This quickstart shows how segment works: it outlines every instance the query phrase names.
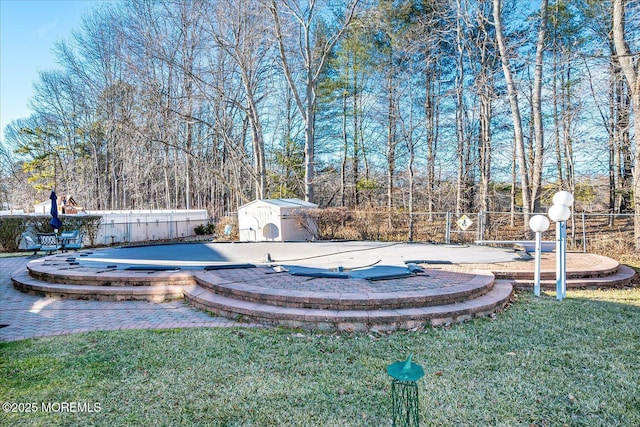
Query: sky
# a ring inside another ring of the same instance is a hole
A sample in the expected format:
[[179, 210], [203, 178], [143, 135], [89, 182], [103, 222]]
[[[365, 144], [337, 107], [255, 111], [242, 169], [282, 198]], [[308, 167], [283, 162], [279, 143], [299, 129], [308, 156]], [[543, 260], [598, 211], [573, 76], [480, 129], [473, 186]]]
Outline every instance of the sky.
[[57, 68], [53, 51], [56, 42], [65, 39], [69, 39], [73, 30], [78, 30], [81, 25], [81, 18], [90, 12], [101, 0], [0, 0], [0, 142], [4, 140], [4, 129], [12, 120], [29, 117], [31, 113], [27, 103], [33, 92], [33, 84], [38, 80], [38, 72]]

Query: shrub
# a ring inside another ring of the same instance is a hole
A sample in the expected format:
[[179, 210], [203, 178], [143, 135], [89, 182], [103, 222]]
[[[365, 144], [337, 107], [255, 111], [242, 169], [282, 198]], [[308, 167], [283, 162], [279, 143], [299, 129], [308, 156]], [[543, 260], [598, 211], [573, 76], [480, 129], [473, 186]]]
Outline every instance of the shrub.
[[0, 245], [5, 252], [12, 252], [17, 251], [20, 240], [21, 233], [25, 231], [26, 227], [25, 220], [29, 217], [23, 216], [0, 216]]
[[[12, 216], [0, 216], [0, 246], [4, 252], [13, 252], [17, 250], [19, 245], [21, 232], [22, 233], [30, 228], [36, 233], [42, 233], [53, 232], [49, 223], [51, 219], [51, 215], [14, 215]], [[102, 217], [98, 215], [61, 215], [62, 225], [60, 232], [64, 231], [77, 230], [86, 235], [90, 241], [90, 245], [94, 245], [102, 221]]]
[[214, 234], [215, 230], [215, 224], [211, 222], [206, 223], [208, 224], [201, 224], [195, 227], [194, 231], [196, 235], [210, 235]]
[[62, 231], [74, 230], [78, 230], [83, 233], [88, 237], [91, 246], [95, 245], [95, 240], [99, 232], [102, 220], [102, 216], [98, 215], [62, 215], [61, 217], [63, 225], [62, 226]]
[[[330, 208], [307, 210], [309, 209], [304, 209], [294, 212], [296, 216], [296, 224], [306, 230], [312, 235], [321, 240], [330, 240], [335, 239], [339, 229], [343, 226], [345, 222], [351, 219], [351, 215], [347, 209], [343, 207], [330, 207]], [[317, 225], [317, 231], [313, 225], [313, 224]]]
[[[99, 231], [102, 219], [101, 215], [60, 215], [62, 226], [59, 232], [77, 230], [89, 237], [90, 245], [95, 245], [95, 239]], [[50, 224], [51, 216], [47, 215], [39, 215], [37, 216], [27, 216], [26, 224], [32, 227], [38, 233], [47, 233], [52, 232], [51, 226]]]

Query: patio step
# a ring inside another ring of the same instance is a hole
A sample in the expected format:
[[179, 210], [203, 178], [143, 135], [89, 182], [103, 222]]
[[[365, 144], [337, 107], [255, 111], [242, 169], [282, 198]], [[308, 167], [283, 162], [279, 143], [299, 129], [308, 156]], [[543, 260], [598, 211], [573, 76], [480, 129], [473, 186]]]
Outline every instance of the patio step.
[[[246, 269], [160, 271], [133, 271], [80, 266], [61, 256], [30, 261], [24, 271], [15, 273], [12, 278], [15, 288], [28, 293], [58, 298], [105, 300], [144, 300], [156, 302], [185, 298], [194, 306], [232, 319], [242, 319], [276, 325], [326, 330], [385, 330], [410, 329], [420, 326], [458, 322], [499, 311], [508, 304], [514, 287], [529, 290], [533, 288], [533, 262], [524, 260], [491, 264], [425, 265], [425, 270], [410, 277], [377, 281], [358, 279], [311, 278], [276, 272], [266, 267]], [[629, 286], [635, 276], [635, 270], [609, 258], [591, 254], [569, 254], [568, 258], [567, 289]], [[543, 258], [542, 289], [555, 290], [555, 258], [548, 254]]]
[[[606, 277], [616, 274], [621, 265], [618, 261], [604, 256], [593, 254], [582, 254], [568, 253], [566, 277], [569, 279], [576, 279]], [[533, 281], [534, 277], [534, 260], [532, 259], [525, 262], [520, 262], [522, 268], [516, 269], [502, 269], [499, 264], [491, 268], [491, 270], [497, 278], [506, 278], [516, 280]], [[541, 270], [541, 280], [555, 280], [555, 254], [543, 254], [549, 256], [548, 261], [551, 261], [545, 269], [544, 265]], [[582, 255], [588, 257], [584, 262], [579, 256], [574, 266], [572, 259], [577, 255]]]
[[405, 279], [374, 282], [363, 280], [325, 278], [312, 280], [308, 277], [294, 276], [286, 273], [276, 274], [269, 268], [258, 268], [250, 270], [251, 279], [247, 280], [242, 276], [247, 273], [241, 270], [218, 272], [199, 271], [194, 273], [195, 280], [198, 285], [218, 295], [243, 301], [278, 306], [300, 308], [340, 310], [371, 310], [422, 307], [447, 304], [479, 297], [489, 292], [494, 285], [494, 275], [486, 271], [475, 271], [468, 273], [451, 273], [433, 270]]
[[[602, 276], [589, 277], [589, 274], [584, 277], [576, 277], [576, 275], [568, 276], [566, 282], [567, 289], [587, 289], [610, 288], [620, 287], [629, 285], [635, 277], [636, 273], [634, 269], [625, 265], [619, 265], [617, 269], [612, 273]], [[533, 288], [534, 284], [533, 274], [528, 275], [522, 275], [518, 278], [514, 279], [514, 286], [520, 290], [529, 290]], [[549, 278], [541, 279], [540, 284], [542, 289], [555, 290], [556, 288], [555, 271], [552, 279]]]
[[32, 277], [45, 282], [69, 285], [84, 285], [110, 287], [144, 287], [162, 285], [187, 285], [195, 283], [192, 274], [187, 271], [135, 271], [112, 268], [92, 268], [72, 265], [68, 262], [55, 260], [51, 261], [46, 259], [27, 264], [27, 269]]
[[434, 326], [463, 321], [469, 319], [488, 315], [504, 308], [510, 300], [513, 289], [511, 282], [499, 279], [489, 292], [479, 297], [449, 304], [421, 307], [372, 310], [347, 310], [289, 307], [246, 301], [219, 295], [200, 286], [190, 286], [185, 288], [185, 298], [196, 307], [231, 319], [252, 321], [287, 327], [336, 331], [353, 331], [410, 329], [427, 324]]
[[12, 275], [12, 280], [14, 288], [29, 294], [64, 299], [64, 298], [109, 301], [140, 300], [154, 302], [163, 302], [183, 298], [183, 286], [179, 285], [156, 284], [151, 286], [116, 286], [86, 285], [55, 283], [40, 280], [31, 276], [26, 270]]
[[[594, 254], [588, 254], [570, 251], [567, 255], [567, 289], [586, 289], [607, 288], [627, 286], [632, 283], [636, 275], [635, 271], [631, 268], [605, 256]], [[489, 269], [497, 279], [505, 279], [512, 280], [517, 290], [532, 290], [534, 285], [534, 271], [535, 263], [533, 259], [491, 264], [478, 264], [443, 266], [453, 271], [468, 271], [468, 269]], [[556, 263], [555, 254], [546, 254], [542, 253], [541, 284], [542, 289], [556, 290]]]

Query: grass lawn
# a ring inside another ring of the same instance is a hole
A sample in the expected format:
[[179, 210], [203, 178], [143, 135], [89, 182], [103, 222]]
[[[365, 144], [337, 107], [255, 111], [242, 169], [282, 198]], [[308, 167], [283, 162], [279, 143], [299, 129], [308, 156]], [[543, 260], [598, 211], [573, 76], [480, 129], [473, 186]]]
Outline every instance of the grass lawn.
[[[387, 426], [391, 424], [391, 384], [385, 366], [412, 353], [414, 361], [425, 368], [425, 376], [419, 381], [421, 418], [424, 425], [443, 426], [640, 426], [640, 288], [602, 291], [574, 291], [561, 303], [550, 294], [537, 299], [530, 293], [519, 293], [516, 302], [500, 315], [443, 328], [385, 334], [325, 334], [283, 329], [200, 329], [91, 333], [0, 344], [0, 402], [24, 403], [31, 413], [0, 412], [0, 426], [94, 425], [99, 426]], [[65, 402], [79, 402], [76, 412], [60, 412]]]

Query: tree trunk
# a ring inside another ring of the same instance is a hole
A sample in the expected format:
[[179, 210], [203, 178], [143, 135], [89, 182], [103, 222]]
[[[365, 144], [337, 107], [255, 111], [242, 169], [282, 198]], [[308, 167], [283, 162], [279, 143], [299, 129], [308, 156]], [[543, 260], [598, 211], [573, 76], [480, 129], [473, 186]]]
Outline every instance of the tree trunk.
[[496, 36], [500, 54], [505, 79], [507, 86], [514, 125], [514, 140], [519, 165], [522, 190], [522, 206], [524, 217], [524, 231], [526, 235], [530, 234], [528, 225], [530, 212], [531, 201], [528, 175], [522, 124], [518, 102], [517, 88], [511, 72], [508, 55], [503, 33], [501, 18], [501, 0], [493, 0], [493, 7], [494, 23], [496, 30]]
[[538, 212], [540, 207], [540, 198], [542, 182], [542, 173], [544, 146], [544, 140], [541, 99], [542, 85], [543, 58], [546, 34], [547, 20], [548, 0], [542, 0], [540, 11], [540, 25], [536, 50], [536, 57], [532, 103], [534, 131], [535, 135], [535, 152], [533, 162], [533, 176], [531, 192], [532, 205], [531, 212]]
[[357, 207], [359, 206], [361, 201], [359, 184], [360, 176], [359, 164], [360, 150], [360, 110], [359, 106], [360, 94], [357, 77], [357, 71], [354, 63], [353, 76], [353, 143], [352, 166], [352, 174], [353, 192], [354, 198], [352, 203]]
[[480, 121], [479, 142], [480, 178], [480, 209], [484, 212], [488, 212], [490, 208], [489, 188], [491, 180], [491, 158], [492, 160], [491, 120], [492, 110], [491, 95], [485, 91], [489, 90], [486, 86], [480, 96]]
[[436, 104], [434, 100], [434, 86], [435, 74], [429, 51], [425, 56], [426, 65], [425, 70], [426, 78], [425, 111], [426, 133], [427, 154], [426, 175], [426, 182], [425, 186], [427, 209], [429, 216], [429, 221], [433, 221], [434, 203], [435, 173], [435, 161], [437, 141], [436, 118]]
[[[609, 66], [609, 116], [607, 124], [609, 137], [608, 140], [608, 159], [609, 181], [609, 190], [608, 213], [610, 214], [608, 222], [608, 226], [612, 227], [614, 224], [614, 220], [616, 189], [615, 156], [616, 151], [615, 146], [615, 97], [616, 93], [615, 68], [614, 61], [612, 60]], [[612, 45], [610, 45], [610, 49], [611, 57], [614, 58], [614, 49]]]
[[348, 148], [347, 125], [347, 94], [348, 96], [347, 88], [343, 88], [342, 101], [343, 99], [342, 108], [342, 128], [343, 150], [341, 162], [340, 173], [341, 184], [340, 186], [341, 204], [342, 208], [346, 206], [346, 167], [348, 155]]
[[[623, 73], [629, 85], [634, 113], [635, 149], [635, 159], [640, 159], [640, 73], [637, 68], [636, 56], [632, 55], [625, 39], [625, 2], [622, 0], [613, 0], [613, 36], [617, 54]], [[634, 237], [636, 249], [640, 249], [640, 162], [636, 161], [633, 167], [633, 201], [634, 211], [636, 215], [634, 218]]]
[[396, 146], [397, 142], [396, 133], [396, 116], [394, 95], [393, 78], [391, 71], [387, 78], [388, 113], [387, 132], [387, 204], [389, 229], [391, 229], [392, 225], [393, 194], [396, 156]]
[[629, 132], [630, 98], [629, 100], [628, 86], [625, 82], [625, 78], [622, 74], [619, 62], [614, 60], [616, 65], [614, 69], [615, 95], [614, 99], [615, 107], [615, 113], [614, 140], [615, 148], [614, 163], [617, 174], [617, 199], [615, 203], [615, 213], [621, 213], [625, 212], [629, 209], [631, 192], [630, 185], [630, 179], [632, 175], [632, 164], [631, 145]]
[[290, 66], [280, 19], [279, 2], [272, 0], [269, 9], [274, 20], [275, 34], [285, 78], [290, 88], [304, 122], [305, 128], [304, 166], [305, 174], [304, 184], [305, 200], [311, 202], [315, 202], [314, 188], [315, 166], [315, 122], [316, 88], [321, 73], [333, 48], [344, 33], [353, 18], [358, 1], [354, 0], [346, 6], [343, 22], [324, 44], [316, 47], [313, 32], [316, 28], [315, 7], [315, 1], [310, 1], [308, 7], [301, 7], [296, 1], [292, 1], [295, 8], [285, 2], [285, 6], [290, 14], [294, 17], [297, 24], [300, 37], [296, 51], [299, 52], [305, 76], [304, 81], [304, 93], [306, 97], [303, 101], [301, 91], [295, 83], [294, 74]]
[[[480, 31], [478, 44], [480, 60], [480, 67], [478, 81], [479, 115], [478, 153], [479, 159], [480, 181], [480, 210], [483, 214], [482, 219], [484, 226], [490, 227], [490, 215], [487, 213], [491, 210], [490, 199], [490, 195], [492, 152], [492, 143], [491, 132], [492, 116], [493, 112], [492, 107], [492, 99], [494, 94], [493, 85], [493, 65], [491, 51], [490, 36], [486, 24], [488, 20], [486, 15], [489, 11], [485, 12], [484, 7], [477, 17]], [[490, 3], [486, 2], [483, 6], [490, 6]]]
[[457, 171], [456, 194], [456, 204], [455, 211], [458, 216], [466, 209], [466, 181], [465, 176], [467, 172], [464, 159], [467, 148], [464, 128], [465, 108], [463, 96], [465, 68], [464, 67], [464, 54], [462, 28], [461, 7], [460, 0], [456, 2], [456, 66], [455, 88], [456, 96], [456, 108], [455, 113], [457, 148]]
[[[312, 71], [309, 67], [307, 71], [305, 115], [305, 143], [304, 150], [305, 158], [304, 162], [305, 170], [305, 178], [304, 182], [305, 190], [305, 201], [314, 203], [315, 199], [314, 189], [315, 169], [315, 102], [316, 104], [315, 82], [312, 75]], [[309, 52], [309, 60], [311, 55]]]
[[553, 79], [552, 88], [554, 127], [555, 153], [555, 157], [557, 176], [558, 183], [560, 188], [564, 188], [564, 177], [562, 163], [562, 156], [560, 132], [560, 123], [559, 116], [560, 118], [559, 105], [558, 80], [557, 76], [559, 72], [557, 62], [557, 53], [555, 49], [555, 45], [554, 43], [553, 62]]

